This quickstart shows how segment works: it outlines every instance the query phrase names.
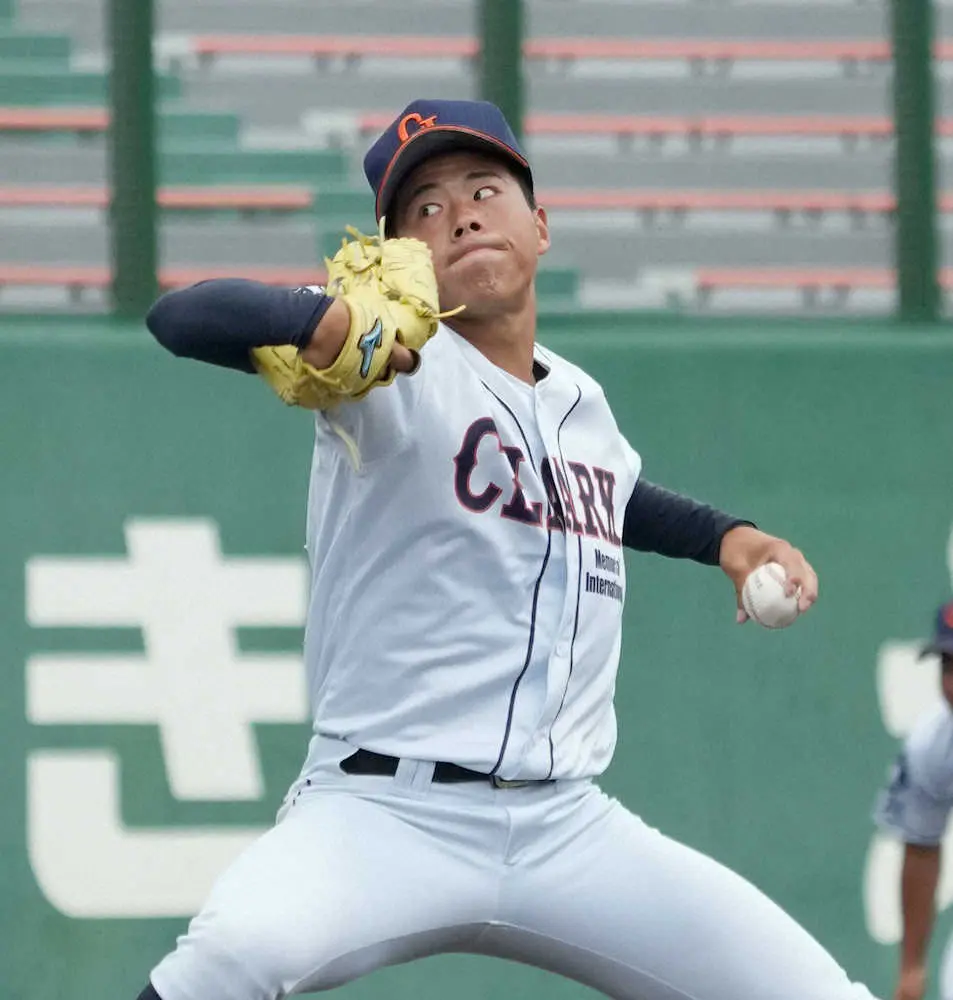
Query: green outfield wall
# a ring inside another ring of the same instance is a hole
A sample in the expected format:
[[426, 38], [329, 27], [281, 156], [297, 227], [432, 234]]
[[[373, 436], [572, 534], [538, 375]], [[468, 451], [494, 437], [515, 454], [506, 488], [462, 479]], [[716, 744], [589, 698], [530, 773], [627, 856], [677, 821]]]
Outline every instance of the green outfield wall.
[[[304, 599], [303, 522], [311, 438], [309, 417], [278, 405], [259, 381], [168, 357], [136, 325], [0, 320], [0, 553], [0, 938], [0, 995], [6, 1000], [133, 1000], [221, 865], [269, 823], [299, 764], [306, 738], [298, 660]], [[718, 571], [631, 554], [622, 669], [618, 689], [621, 744], [603, 784], [649, 822], [734, 867], [783, 904], [882, 997], [891, 992], [897, 930], [894, 845], [872, 842], [869, 808], [899, 739], [934, 693], [933, 665], [916, 663], [913, 643], [927, 632], [936, 603], [950, 595], [953, 562], [953, 333], [882, 326], [606, 318], [551, 318], [541, 338], [599, 378], [649, 478], [738, 512], [801, 546], [820, 572], [822, 597], [814, 612], [784, 633], [734, 625], [733, 592]], [[339, 992], [355, 1000], [574, 998], [595, 994], [534, 970], [470, 957], [443, 957], [378, 973]], [[953, 931], [953, 883], [943, 882], [938, 934]], [[240, 691], [230, 702], [209, 694]]]

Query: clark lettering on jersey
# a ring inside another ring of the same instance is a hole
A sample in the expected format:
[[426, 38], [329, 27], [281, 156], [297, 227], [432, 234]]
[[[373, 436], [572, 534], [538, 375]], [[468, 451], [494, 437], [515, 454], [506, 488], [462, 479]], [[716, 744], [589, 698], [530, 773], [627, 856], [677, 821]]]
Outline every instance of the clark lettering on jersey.
[[[601, 539], [615, 546], [622, 545], [616, 530], [614, 504], [615, 474], [607, 470], [572, 461], [563, 462], [554, 456], [544, 456], [540, 464], [539, 477], [545, 489], [545, 498], [528, 497], [519, 472], [528, 458], [521, 447], [504, 441], [494, 420], [489, 416], [476, 419], [467, 429], [460, 449], [454, 458], [456, 496], [462, 506], [473, 513], [481, 514], [497, 508], [500, 517], [552, 531], [575, 533]], [[485, 438], [493, 438], [500, 454], [505, 455], [513, 475], [509, 483], [498, 483], [491, 479], [478, 493], [472, 483], [473, 475], [480, 462], [479, 449]], [[544, 499], [546, 509], [544, 522]]]
[[[301, 777], [320, 767], [325, 737], [399, 757], [428, 761], [446, 760], [506, 779], [577, 778], [602, 773], [611, 757], [617, 735], [612, 697], [621, 646], [622, 602], [627, 583], [621, 540], [625, 507], [641, 472], [641, 459], [619, 430], [601, 386], [576, 366], [537, 344], [533, 358], [547, 374], [529, 387], [492, 364], [477, 348], [447, 326], [430, 340], [419, 373], [315, 417], [316, 441], [310, 484], [307, 549], [311, 572], [305, 654], [317, 742]], [[399, 512], [400, 531], [382, 534], [366, 530], [386, 510]]]

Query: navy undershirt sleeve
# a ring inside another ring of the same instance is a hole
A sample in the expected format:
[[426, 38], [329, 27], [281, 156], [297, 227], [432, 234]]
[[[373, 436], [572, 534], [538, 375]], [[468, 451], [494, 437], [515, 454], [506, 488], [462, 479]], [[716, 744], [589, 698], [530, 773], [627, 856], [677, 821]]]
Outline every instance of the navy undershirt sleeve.
[[165, 294], [153, 306], [146, 318], [146, 325], [161, 345], [175, 355], [251, 373], [256, 372], [250, 357], [250, 349], [261, 346], [290, 344], [300, 349], [307, 345], [315, 327], [330, 306], [332, 298], [317, 290], [281, 288], [243, 279], [214, 279]]
[[674, 558], [687, 558], [706, 565], [718, 565], [722, 538], [731, 528], [741, 525], [754, 526], [753, 522], [733, 517], [707, 505], [644, 480], [640, 479], [626, 507], [622, 539], [624, 546], [640, 551], [655, 553]]

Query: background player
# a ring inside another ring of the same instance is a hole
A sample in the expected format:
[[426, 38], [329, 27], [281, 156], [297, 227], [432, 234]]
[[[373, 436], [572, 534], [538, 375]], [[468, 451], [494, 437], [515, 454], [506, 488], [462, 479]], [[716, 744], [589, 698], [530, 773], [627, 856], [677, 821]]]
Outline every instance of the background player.
[[[601, 389], [587, 374], [536, 343], [535, 271], [550, 242], [545, 212], [534, 204], [531, 169], [498, 108], [474, 102], [419, 101], [406, 108], [367, 154], [365, 170], [391, 233], [422, 239], [431, 249], [443, 307], [467, 306], [428, 342], [417, 374], [318, 412], [307, 533], [312, 579], [305, 650], [316, 735], [275, 826], [223, 875], [176, 950], [155, 968], [142, 1000], [266, 1000], [333, 987], [381, 966], [450, 950], [521, 960], [578, 980], [615, 997], [647, 1000], [870, 1000], [811, 937], [753, 887], [717, 863], [663, 836], [599, 791], [593, 780], [609, 764], [615, 743], [614, 689], [626, 579], [622, 545], [722, 567], [738, 591], [751, 569], [771, 560], [782, 563], [805, 611], [816, 597], [816, 577], [800, 551], [748, 523], [657, 487], [641, 477], [641, 459], [620, 434]], [[316, 290], [286, 291], [221, 280], [168, 295], [149, 314], [150, 330], [173, 352], [252, 372], [249, 353], [262, 345], [294, 346], [316, 370], [362, 354], [378, 324], [363, 326], [346, 293], [334, 300]], [[395, 347], [391, 366], [409, 372], [416, 359]]]
[[[943, 701], [919, 718], [897, 758], [889, 786], [879, 797], [875, 818], [880, 826], [900, 835], [905, 843], [901, 890], [903, 935], [900, 952], [900, 972], [894, 1000], [920, 1000], [925, 996], [927, 983], [926, 964], [935, 911], [935, 899], [941, 864], [941, 843], [953, 803], [953, 600], [938, 609], [933, 638], [920, 655], [939, 655], [941, 664], [940, 683]], [[940, 995], [943, 1000], [953, 1000], [953, 944], [952, 940], [947, 946], [940, 974]]]

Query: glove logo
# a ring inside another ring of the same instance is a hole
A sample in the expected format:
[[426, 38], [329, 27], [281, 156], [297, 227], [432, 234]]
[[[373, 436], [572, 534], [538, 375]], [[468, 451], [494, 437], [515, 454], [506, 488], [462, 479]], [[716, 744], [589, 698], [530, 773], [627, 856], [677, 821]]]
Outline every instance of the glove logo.
[[[406, 143], [410, 139], [412, 134], [415, 134], [419, 131], [434, 127], [437, 120], [436, 114], [427, 118], [423, 118], [419, 113], [413, 112], [403, 117], [399, 123], [398, 128], [398, 135], [402, 143]], [[417, 126], [411, 134], [409, 127], [412, 122]]]
[[382, 321], [378, 318], [372, 328], [359, 339], [358, 346], [362, 353], [362, 360], [360, 368], [360, 374], [362, 378], [367, 378], [370, 368], [374, 351], [382, 344]]

